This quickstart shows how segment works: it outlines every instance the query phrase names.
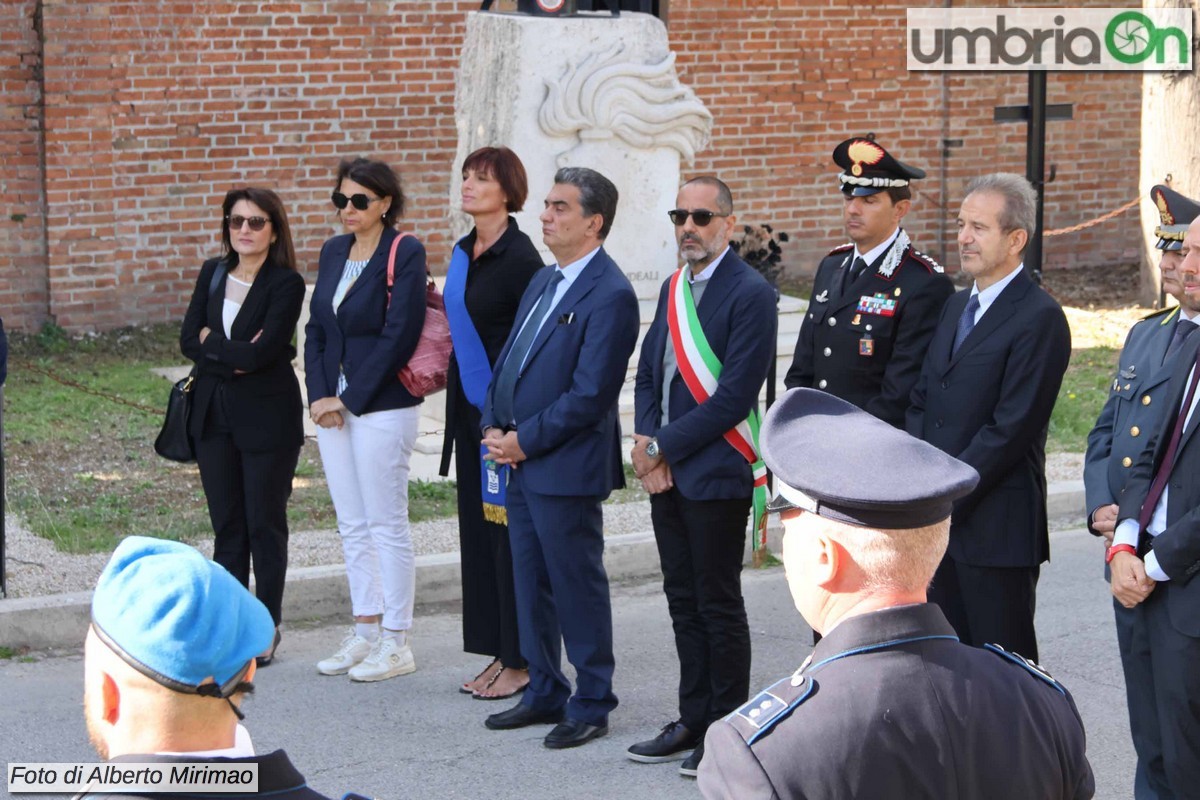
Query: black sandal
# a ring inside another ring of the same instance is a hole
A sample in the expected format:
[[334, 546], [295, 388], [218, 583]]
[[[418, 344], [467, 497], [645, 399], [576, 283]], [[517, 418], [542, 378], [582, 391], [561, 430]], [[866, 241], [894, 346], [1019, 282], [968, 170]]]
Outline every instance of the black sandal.
[[281, 633], [278, 627], [276, 627], [273, 643], [269, 650], [262, 655], [256, 656], [256, 666], [261, 667], [269, 666], [273, 662], [276, 651], [281, 641]]
[[494, 658], [483, 670], [470, 681], [459, 686], [459, 692], [463, 694], [473, 695], [475, 690], [468, 685], [477, 681], [498, 666], [491, 678], [485, 686], [490, 686], [495, 680], [503, 669], [502, 665], [499, 658]]

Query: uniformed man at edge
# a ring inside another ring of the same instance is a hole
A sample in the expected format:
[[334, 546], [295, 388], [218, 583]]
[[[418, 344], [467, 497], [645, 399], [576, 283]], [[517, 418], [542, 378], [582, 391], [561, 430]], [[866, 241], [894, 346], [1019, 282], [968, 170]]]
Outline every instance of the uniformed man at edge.
[[[1036, 664], [994, 646], [976, 648], [961, 644], [939, 607], [926, 601], [925, 591], [947, 545], [952, 503], [975, 487], [979, 474], [966, 464], [824, 392], [802, 389], [787, 392], [766, 416], [761, 433], [764, 459], [779, 481], [779, 495], [771, 505], [784, 519], [783, 562], [796, 609], [823, 638], [796, 672], [764, 690], [741, 708], [708, 728], [698, 785], [706, 798], [820, 798], [904, 798], [908, 800], [1052, 800], [1093, 797], [1095, 780], [1085, 753], [1085, 735], [1080, 717], [1069, 692]], [[878, 474], [903, 475], [905, 480], [879, 481]]]
[[787, 388], [807, 387], [825, 390], [898, 427], [903, 427], [910, 397], [942, 307], [955, 289], [940, 265], [914, 249], [907, 233], [899, 225], [912, 206], [910, 181], [926, 177], [924, 171], [896, 160], [870, 135], [846, 139], [833, 151], [833, 160], [843, 171], [838, 176], [844, 201], [843, 218], [850, 242], [832, 250], [819, 264], [810, 301], [785, 381]]

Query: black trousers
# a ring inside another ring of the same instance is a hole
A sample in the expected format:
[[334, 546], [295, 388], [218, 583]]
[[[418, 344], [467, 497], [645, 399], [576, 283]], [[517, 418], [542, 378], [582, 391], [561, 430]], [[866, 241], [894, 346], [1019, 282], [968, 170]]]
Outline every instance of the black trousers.
[[945, 555], [934, 576], [928, 595], [929, 601], [939, 605], [963, 643], [978, 647], [991, 642], [1037, 662], [1038, 655], [1034, 618], [1036, 602], [1036, 587], [1041, 567], [990, 567], [967, 565]]
[[244, 453], [237, 448], [227, 428], [218, 422], [206, 427], [204, 436], [194, 442], [197, 460], [215, 537], [213, 560], [224, 567], [245, 586], [249, 585], [251, 561], [253, 565], [257, 596], [268, 609], [276, 625], [280, 623], [287, 564], [288, 534], [287, 505], [300, 449], [299, 445], [260, 453]]
[[1115, 601], [1118, 640], [1125, 679], [1132, 736], [1138, 759], [1134, 790], [1136, 800], [1193, 797], [1200, 795], [1200, 670], [1200, 640], [1180, 633], [1172, 625], [1167, 607], [1167, 596], [1178, 589], [1169, 582], [1158, 583], [1146, 601], [1132, 609], [1126, 609]]
[[480, 412], [468, 403], [464, 402], [456, 408], [454, 438], [456, 458], [457, 504], [459, 518], [463, 616], [464, 651], [499, 658], [506, 667], [523, 668], [527, 665], [521, 654], [513, 582], [513, 569], [508, 526], [488, 522], [483, 516], [480, 455]]
[[679, 703], [680, 721], [693, 732], [704, 732], [711, 723], [743, 705], [748, 699], [751, 656], [750, 636], [740, 580], [751, 497], [731, 500], [690, 500], [676, 488], [651, 497], [651, 514], [664, 577], [664, 590], [671, 616], [680, 666]]

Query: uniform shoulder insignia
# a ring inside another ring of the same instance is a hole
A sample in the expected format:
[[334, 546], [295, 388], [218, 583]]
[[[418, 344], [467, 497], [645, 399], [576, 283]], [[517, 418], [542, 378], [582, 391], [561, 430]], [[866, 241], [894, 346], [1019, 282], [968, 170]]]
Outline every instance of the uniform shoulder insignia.
[[815, 682], [807, 676], [794, 675], [783, 679], [761, 691], [748, 702], [727, 716], [724, 720], [732, 725], [749, 745], [771, 730], [771, 728], [790, 715], [792, 711], [810, 697], [816, 688]]
[[838, 246], [829, 251], [828, 255], [833, 255], [843, 253], [854, 249], [854, 245], [852, 241]]
[[1007, 650], [998, 645], [989, 643], [983, 646], [984, 649], [997, 655], [1009, 662], [1015, 664], [1056, 689], [1065, 696], [1066, 688], [1060, 683], [1044, 668], [1032, 660]]
[[1176, 305], [1157, 310], [1150, 313], [1141, 318], [1143, 320], [1153, 319], [1164, 315], [1168, 315], [1160, 321], [1165, 324], [1178, 312], [1179, 306]]
[[927, 255], [919, 251], [910, 248], [908, 255], [911, 260], [916, 262], [932, 273], [944, 273], [944, 267]]

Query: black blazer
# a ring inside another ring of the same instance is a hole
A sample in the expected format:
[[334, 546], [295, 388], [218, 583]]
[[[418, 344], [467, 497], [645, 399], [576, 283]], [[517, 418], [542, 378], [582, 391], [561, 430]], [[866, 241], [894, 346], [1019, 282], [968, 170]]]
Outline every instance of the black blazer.
[[[197, 378], [193, 387], [190, 432], [194, 438], [200, 438], [218, 387], [223, 387], [228, 401], [229, 420], [235, 445], [244, 452], [261, 452], [288, 447], [299, 447], [303, 442], [303, 407], [298, 383], [291, 362], [296, 353], [292, 341], [305, 294], [305, 282], [297, 272], [265, 264], [256, 277], [231, 328], [232, 335], [226, 339], [222, 317], [227, 275], [221, 277], [210, 300], [211, 279], [220, 259], [211, 259], [202, 266], [180, 333], [181, 352], [197, 364]], [[199, 340], [199, 333], [205, 325], [211, 329], [203, 344]], [[258, 341], [250, 341], [261, 331]]]
[[[528, 236], [518, 228], [516, 221], [510, 215], [507, 228], [497, 241], [477, 259], [471, 260], [466, 283], [466, 306], [492, 368], [510, 333], [521, 298], [533, 275], [544, 266], [542, 258]], [[453, 352], [449, 364], [445, 413], [445, 427], [440, 474], [448, 476], [456, 429], [464, 422], [472, 425], [472, 433], [478, 433], [477, 413], [472, 414], [470, 404], [462, 387], [456, 358]], [[457, 244], [470, 258], [473, 253], [477, 232], [473, 230]]]
[[306, 338], [304, 356], [308, 402], [336, 395], [339, 367], [345, 372], [348, 388], [340, 397], [347, 409], [357, 415], [376, 411], [415, 406], [423, 401], [406, 391], [395, 374], [405, 365], [416, 348], [424, 322], [426, 303], [426, 259], [424, 246], [413, 236], [405, 238], [398, 247], [390, 307], [386, 285], [387, 265], [391, 244], [399, 232], [385, 228], [373, 256], [346, 294], [335, 315], [331, 303], [355, 238], [350, 233], [327, 240], [320, 253], [318, 277], [310, 305], [310, 317], [305, 329]]
[[[1179, 632], [1192, 637], [1200, 637], [1200, 582], [1193, 579], [1200, 567], [1200, 438], [1197, 434], [1200, 418], [1200, 410], [1192, 416], [1182, 434], [1168, 484], [1167, 528], [1152, 540], [1152, 547], [1160, 566], [1170, 579], [1169, 585], [1179, 588], [1168, 593], [1168, 614], [1172, 624]], [[1120, 500], [1119, 519], [1137, 519], [1155, 473], [1163, 461], [1176, 419], [1182, 404], [1191, 370], [1200, 351], [1200, 336], [1193, 336], [1179, 352], [1165, 398], [1165, 410], [1152, 438], [1136, 463]]]
[[958, 561], [977, 566], [1006, 567], [1034, 567], [1049, 558], [1046, 500], [1045, 447], [1048, 424], [1071, 353], [1070, 331], [1063, 310], [1022, 268], [984, 315], [952, 358], [950, 353], [958, 322], [970, 296], [970, 290], [961, 291], [946, 301], [907, 412], [907, 431], [974, 467], [981, 477], [976, 489], [954, 504], [948, 555]]

